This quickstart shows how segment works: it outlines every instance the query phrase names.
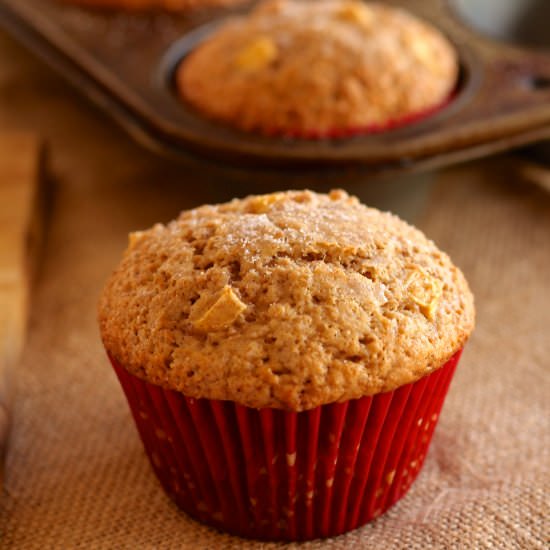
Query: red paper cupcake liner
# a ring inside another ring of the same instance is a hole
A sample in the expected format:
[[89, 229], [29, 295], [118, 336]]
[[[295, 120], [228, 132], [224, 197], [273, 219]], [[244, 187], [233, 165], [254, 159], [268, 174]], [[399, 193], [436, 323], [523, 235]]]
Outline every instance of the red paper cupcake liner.
[[188, 398], [178, 392], [152, 385], [129, 373], [112, 359], [112, 363], [124, 390], [147, 455], [164, 489], [185, 512], [202, 522], [240, 536], [266, 540], [304, 540], [337, 535], [360, 526], [380, 515], [406, 493], [423, 464], [441, 408], [460, 355], [460, 350], [442, 367], [419, 380], [393, 391], [340, 403], [324, 405], [308, 411], [292, 412], [269, 408], [253, 409], [227, 401]]
[[389, 120], [383, 123], [365, 125], [339, 128], [333, 128], [325, 130], [297, 130], [277, 128], [275, 127], [264, 130], [265, 135], [272, 137], [280, 136], [285, 138], [311, 140], [332, 139], [347, 138], [365, 135], [377, 134], [406, 126], [426, 119], [441, 111], [448, 106], [453, 101], [456, 96], [457, 92], [453, 92], [450, 96], [443, 101], [437, 104], [422, 110], [411, 113], [401, 117]]

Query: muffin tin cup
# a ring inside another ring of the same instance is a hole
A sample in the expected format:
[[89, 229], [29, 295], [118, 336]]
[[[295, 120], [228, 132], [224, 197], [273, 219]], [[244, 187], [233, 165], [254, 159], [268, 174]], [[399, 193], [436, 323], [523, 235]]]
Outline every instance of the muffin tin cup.
[[249, 538], [294, 541], [334, 536], [356, 528], [381, 515], [406, 493], [421, 469], [450, 383], [460, 356], [460, 350], [444, 366], [415, 382], [402, 386], [396, 390], [339, 403], [327, 404], [304, 412], [293, 412], [270, 408], [254, 409], [227, 401], [189, 398], [180, 393], [151, 384], [131, 374], [111, 357], [111, 362], [123, 388], [151, 465], [165, 490], [180, 508], [195, 519], [224, 531]]

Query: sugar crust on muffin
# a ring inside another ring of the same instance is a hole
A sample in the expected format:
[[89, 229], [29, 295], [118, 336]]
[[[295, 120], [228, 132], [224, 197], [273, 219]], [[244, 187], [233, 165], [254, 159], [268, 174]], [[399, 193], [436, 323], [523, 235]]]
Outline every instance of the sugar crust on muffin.
[[393, 215], [364, 206], [341, 190], [328, 195], [297, 191], [244, 198], [220, 205], [209, 205], [183, 212], [175, 221], [131, 234], [129, 245], [120, 264], [107, 283], [100, 301], [99, 316], [102, 337], [108, 353], [131, 373], [150, 382], [195, 397], [234, 401], [254, 408], [271, 407], [298, 411], [394, 389], [416, 380], [442, 366], [464, 344], [474, 327], [474, 300], [463, 275], [450, 259], [419, 231]]
[[183, 61], [177, 71], [176, 80], [181, 97], [203, 114], [243, 130], [267, 133], [328, 134], [354, 129], [382, 127], [438, 107], [448, 100], [457, 83], [459, 65], [455, 49], [439, 30], [406, 11], [379, 3], [366, 3], [360, 0], [269, 0], [259, 5], [247, 16], [235, 17], [224, 23]]

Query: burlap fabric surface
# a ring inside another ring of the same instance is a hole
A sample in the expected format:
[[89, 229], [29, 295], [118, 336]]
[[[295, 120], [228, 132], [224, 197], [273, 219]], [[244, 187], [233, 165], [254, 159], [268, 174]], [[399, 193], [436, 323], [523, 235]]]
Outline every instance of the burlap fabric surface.
[[[4, 490], [0, 502], [0, 547], [8, 549], [277, 548], [285, 545], [250, 542], [220, 534], [187, 518], [166, 498], [149, 468], [121, 392], [100, 345], [94, 308], [102, 285], [125, 245], [127, 231], [173, 218], [179, 210], [202, 202], [226, 200], [235, 190], [202, 185], [183, 185], [176, 171], [138, 149], [41, 66], [0, 35], [0, 125], [37, 126], [51, 140], [56, 186], [45, 256], [33, 302], [29, 339], [18, 373], [18, 394]], [[290, 546], [307, 548], [440, 549], [545, 549], [549, 540], [549, 412], [550, 196], [519, 181], [509, 160], [500, 159], [481, 165], [467, 166], [442, 175], [418, 224], [463, 268], [477, 297], [478, 323], [453, 383], [425, 467], [409, 494], [383, 517], [368, 526], [334, 539]]]

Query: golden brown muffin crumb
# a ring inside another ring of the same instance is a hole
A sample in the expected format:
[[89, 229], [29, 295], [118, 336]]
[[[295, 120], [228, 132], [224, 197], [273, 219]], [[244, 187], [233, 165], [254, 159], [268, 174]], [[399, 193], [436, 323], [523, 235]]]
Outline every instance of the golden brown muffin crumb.
[[448, 99], [457, 82], [458, 62], [454, 48], [438, 30], [405, 11], [387, 5], [356, 0], [273, 0], [259, 5], [247, 16], [234, 18], [227, 22], [185, 59], [177, 73], [178, 87], [183, 98], [206, 115], [247, 131], [306, 133], [338, 132], [346, 129], [379, 126], [434, 108]]
[[474, 326], [473, 299], [463, 275], [438, 248], [419, 231], [394, 216], [365, 206], [341, 190], [323, 196], [306, 190], [251, 197], [219, 205], [208, 205], [182, 213], [176, 221], [130, 235], [130, 244], [121, 263], [108, 282], [100, 302], [99, 314], [102, 337], [109, 353], [133, 374], [159, 385], [181, 391], [188, 396], [230, 400], [253, 407], [272, 407], [299, 410], [394, 389], [417, 379], [439, 367], [464, 345]]

